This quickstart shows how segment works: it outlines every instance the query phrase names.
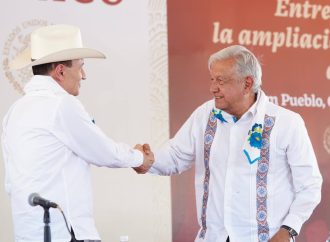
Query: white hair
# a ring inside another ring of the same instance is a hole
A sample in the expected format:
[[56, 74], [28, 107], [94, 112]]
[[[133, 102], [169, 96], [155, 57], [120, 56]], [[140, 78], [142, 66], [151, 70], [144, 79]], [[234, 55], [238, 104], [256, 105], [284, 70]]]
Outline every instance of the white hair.
[[234, 45], [223, 49], [211, 55], [209, 58], [208, 65], [210, 71], [211, 66], [214, 62], [229, 59], [235, 59], [235, 66], [236, 72], [240, 77], [244, 78], [249, 76], [253, 78], [254, 82], [252, 88], [255, 93], [257, 93], [261, 86], [262, 82], [262, 71], [261, 66], [258, 60], [253, 53], [244, 47], [239, 45]]

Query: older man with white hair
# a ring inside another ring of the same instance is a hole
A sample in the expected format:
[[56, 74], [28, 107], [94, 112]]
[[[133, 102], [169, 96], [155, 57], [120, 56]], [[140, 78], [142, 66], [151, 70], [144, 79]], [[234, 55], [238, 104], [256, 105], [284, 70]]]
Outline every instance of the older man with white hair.
[[[195, 241], [200, 242], [287, 242], [299, 234], [302, 225], [310, 216], [313, 210], [320, 201], [322, 180], [315, 155], [303, 120], [300, 115], [269, 102], [268, 98], [261, 89], [261, 82], [262, 72], [260, 64], [254, 54], [244, 47], [235, 45], [225, 48], [210, 56], [209, 60], [210, 80], [210, 90], [215, 98], [197, 108], [169, 143], [167, 147], [155, 153], [155, 162], [150, 170], [151, 174], [170, 175], [183, 172], [195, 165], [195, 185], [198, 220], [200, 228]], [[148, 146], [143, 146], [145, 152], [149, 151]]]

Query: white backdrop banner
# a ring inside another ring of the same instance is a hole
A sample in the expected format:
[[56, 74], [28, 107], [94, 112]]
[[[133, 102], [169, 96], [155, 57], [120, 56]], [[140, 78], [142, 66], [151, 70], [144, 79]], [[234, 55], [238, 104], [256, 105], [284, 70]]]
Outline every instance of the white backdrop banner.
[[[87, 73], [87, 80], [83, 81], [79, 98], [87, 110], [95, 119], [98, 126], [114, 140], [127, 143], [131, 145], [148, 142], [157, 146], [168, 138], [167, 55], [166, 0], [8, 0], [3, 0], [0, 4], [0, 27], [1, 31], [0, 40], [1, 61], [0, 68], [0, 119], [2, 120], [10, 105], [23, 94], [23, 88], [32, 75], [31, 69], [9, 71], [9, 62], [22, 50], [29, 46], [29, 36], [32, 31], [42, 26], [56, 24], [70, 24], [80, 27], [84, 46], [101, 50], [108, 58], [104, 60], [85, 60], [85, 69]], [[170, 221], [170, 202], [169, 179], [149, 176], [138, 176], [131, 170], [93, 169], [93, 179], [95, 195], [95, 216], [97, 225], [103, 241], [118, 241], [120, 235], [129, 235], [132, 241], [143, 241], [147, 242], [160, 241], [167, 242], [171, 240]], [[5, 202], [0, 202], [0, 242], [13, 240], [13, 233], [10, 210], [9, 199], [4, 190], [4, 169], [0, 150], [0, 200]]]

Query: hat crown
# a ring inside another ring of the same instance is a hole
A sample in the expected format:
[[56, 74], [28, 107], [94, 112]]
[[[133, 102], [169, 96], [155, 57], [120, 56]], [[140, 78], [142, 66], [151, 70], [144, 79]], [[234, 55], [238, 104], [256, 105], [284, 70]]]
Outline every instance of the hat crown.
[[31, 33], [31, 46], [19, 53], [9, 64], [11, 70], [17, 70], [26, 67], [39, 65], [43, 64], [77, 59], [92, 58], [105, 58], [105, 55], [101, 52], [97, 50], [83, 47], [80, 29], [77, 27], [69, 25], [59, 24], [61, 25], [53, 25], [40, 28]]
[[78, 27], [67, 25], [51, 25], [53, 26], [48, 26], [35, 30], [31, 35], [31, 59], [39, 59], [57, 52], [69, 49], [83, 48], [82, 40], [80, 31]]

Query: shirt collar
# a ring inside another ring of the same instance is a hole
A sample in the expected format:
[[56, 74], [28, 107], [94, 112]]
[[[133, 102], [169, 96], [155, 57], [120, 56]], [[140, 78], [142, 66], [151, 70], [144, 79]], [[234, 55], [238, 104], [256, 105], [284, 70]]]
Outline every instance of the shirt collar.
[[235, 117], [232, 115], [220, 109], [218, 109], [215, 107], [213, 107], [212, 112], [215, 117], [221, 121], [221, 123], [235, 123], [237, 121], [236, 117]]
[[252, 117], [252, 118], [256, 115], [258, 106], [260, 100], [261, 94], [261, 92], [263, 91], [259, 90], [256, 95], [257, 95], [257, 99], [256, 100], [250, 108], [243, 114], [241, 118], [246, 119], [244, 118]]
[[29, 82], [25, 85], [24, 90], [25, 93], [45, 92], [49, 91], [56, 95], [64, 94], [68, 94], [51, 76], [39, 75], [34, 75]]
[[[252, 118], [256, 115], [258, 107], [260, 100], [261, 95], [263, 95], [263, 91], [259, 90], [256, 95], [257, 95], [257, 99], [256, 100], [250, 108], [244, 113], [240, 119], [244, 120], [245, 119]], [[232, 115], [220, 109], [217, 109], [214, 105], [213, 110], [213, 112], [216, 117], [222, 122], [237, 122], [237, 119]]]

